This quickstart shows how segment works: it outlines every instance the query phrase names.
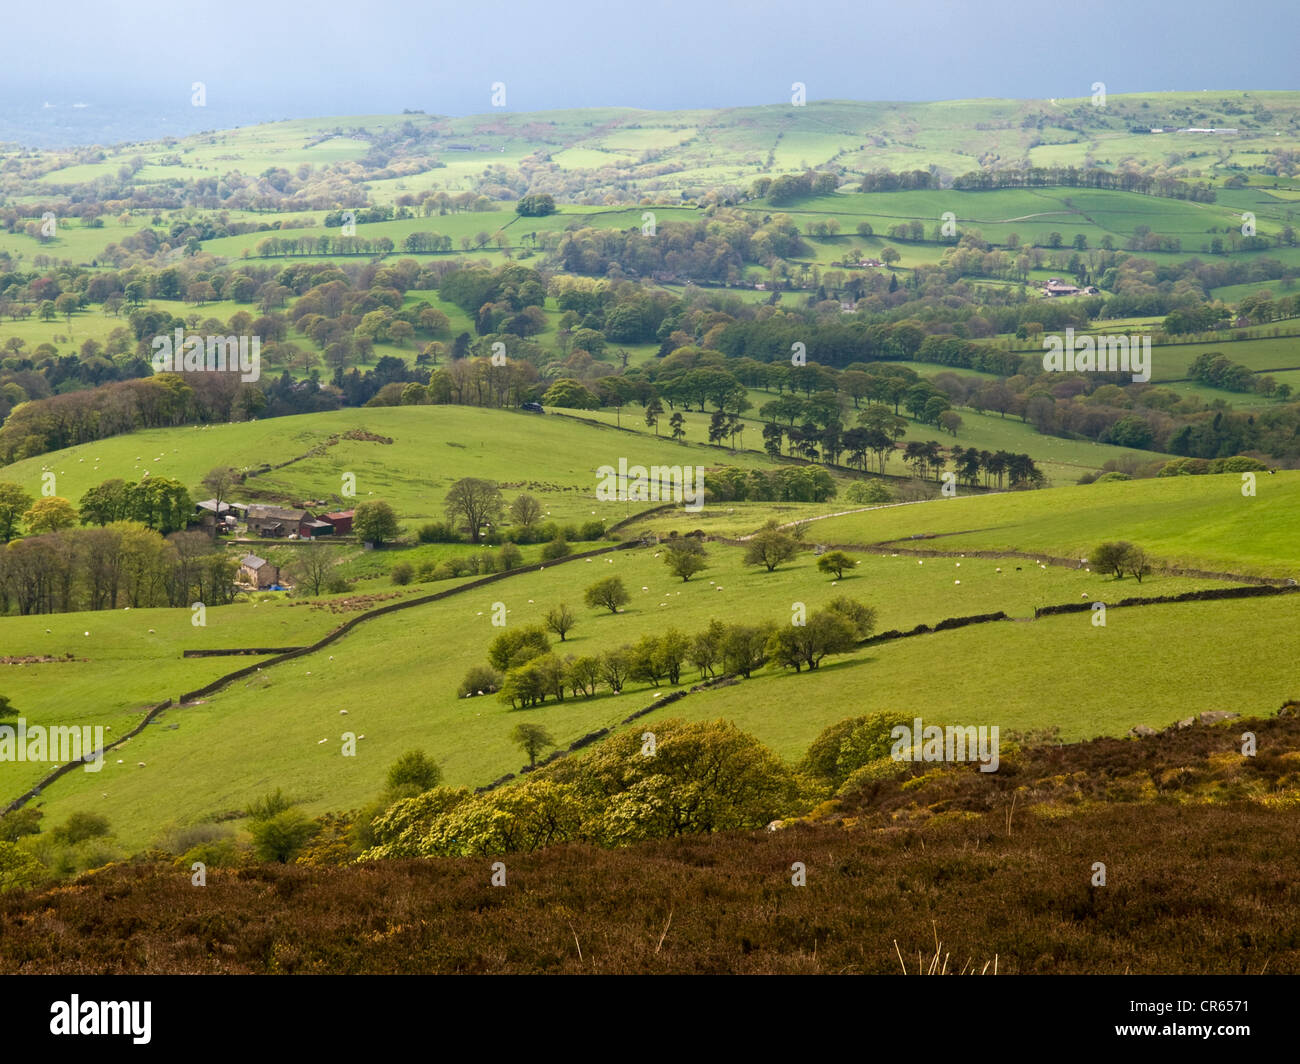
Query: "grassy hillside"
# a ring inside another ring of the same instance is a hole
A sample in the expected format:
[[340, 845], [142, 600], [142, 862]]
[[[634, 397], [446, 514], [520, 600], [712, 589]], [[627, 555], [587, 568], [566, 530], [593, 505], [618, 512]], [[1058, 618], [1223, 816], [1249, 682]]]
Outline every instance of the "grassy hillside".
[[388, 501], [413, 530], [417, 521], [442, 519], [442, 504], [449, 484], [468, 475], [500, 481], [508, 497], [523, 490], [539, 496], [555, 521], [602, 518], [612, 523], [634, 512], [638, 504], [599, 502], [595, 497], [598, 467], [627, 458], [628, 464], [769, 467], [772, 461], [760, 453], [732, 455], [718, 448], [605, 429], [559, 417], [454, 406], [349, 409], [236, 424], [142, 431], [25, 460], [0, 469], [0, 478], [18, 482], [37, 495], [45, 470], [56, 474], [56, 492], [75, 502], [89, 488], [111, 477], [171, 476], [194, 487], [213, 465], [230, 465], [242, 470], [304, 456], [336, 435], [358, 428], [393, 439], [393, 444], [343, 439], [314, 456], [252, 478], [247, 484], [265, 497], [341, 501], [342, 474], [355, 474], [357, 501], [372, 497]]
[[937, 505], [881, 508], [816, 522], [813, 533], [820, 541], [840, 543], [874, 543], [903, 540], [917, 534], [942, 537], [919, 545], [952, 551], [987, 550], [1041, 551], [1058, 557], [1082, 558], [1101, 541], [1124, 538], [1137, 543], [1169, 565], [1283, 577], [1300, 576], [1300, 532], [1293, 518], [1300, 503], [1300, 471], [1256, 475], [1256, 497], [1243, 497], [1240, 475], [1181, 477], [1056, 488], [1028, 494], [944, 499]]
[[[42, 797], [54, 822], [87, 805], [107, 814], [123, 838], [140, 845], [166, 820], [200, 821], [243, 806], [267, 790], [282, 785], [316, 811], [358, 806], [379, 790], [387, 766], [407, 748], [424, 747], [439, 760], [450, 783], [478, 785], [519, 767], [520, 755], [508, 735], [520, 718], [543, 722], [561, 745], [619, 721], [671, 689], [631, 683], [622, 695], [551, 702], [527, 713], [513, 712], [494, 698], [458, 699], [455, 690], [466, 670], [486, 660], [494, 602], [505, 603], [509, 625], [536, 623], [556, 601], [576, 606], [581, 622], [559, 652], [589, 655], [674, 626], [690, 634], [715, 618], [784, 621], [797, 601], [811, 610], [842, 593], [877, 606], [881, 630], [1002, 609], [1015, 616], [1030, 616], [1035, 606], [1138, 593], [1131, 579], [1118, 588], [1099, 575], [1066, 568], [1002, 565], [990, 560], [865, 557], [855, 573], [835, 586], [807, 553], [773, 573], [740, 567], [740, 548], [711, 545], [710, 570], [683, 584], [649, 548], [567, 563], [364, 624], [328, 650], [263, 671], [193, 706], [168, 711], [161, 720], [180, 728], [150, 727], [96, 777], [73, 772]], [[1156, 657], [1136, 674], [1143, 682], [1083, 714], [1049, 693], [1058, 676], [1033, 649], [1054, 633], [1073, 683], [1098, 685], [1111, 674], [1103, 640], [1127, 637], [1128, 620], [1119, 612], [1108, 629], [1092, 630], [1086, 615], [1020, 625], [1009, 622], [864, 649], [814, 675], [787, 678], [767, 670], [739, 688], [689, 698], [675, 709], [729, 716], [765, 737], [785, 756], [796, 757], [824, 726], [868, 704], [945, 707], [1000, 706], [1008, 727], [1059, 727], [1070, 736], [1121, 732], [1142, 719], [1174, 717], [1186, 696], [1274, 702], [1288, 683], [1288, 653], [1252, 669], [1247, 689], [1234, 671], [1214, 682], [1188, 672], [1186, 660]], [[1267, 639], [1290, 611], [1271, 602], [1225, 613], [1179, 606], [1131, 611], [1153, 645], [1175, 645], [1189, 622], [1197, 632], [1226, 621], [1251, 638]], [[610, 573], [622, 577], [634, 601], [618, 616], [581, 606], [582, 588]], [[1154, 596], [1219, 585], [1217, 581], [1152, 576], [1140, 591]], [[54, 688], [28, 694], [46, 715], [76, 715], [79, 710]], [[341, 734], [349, 730], [365, 737], [355, 758], [340, 757]], [[898, 508], [917, 519], [943, 502]], [[1152, 676], [1163, 677], [1160, 703], [1151, 703]], [[1007, 675], [1018, 676], [1013, 697], [991, 695], [1007, 687]]]

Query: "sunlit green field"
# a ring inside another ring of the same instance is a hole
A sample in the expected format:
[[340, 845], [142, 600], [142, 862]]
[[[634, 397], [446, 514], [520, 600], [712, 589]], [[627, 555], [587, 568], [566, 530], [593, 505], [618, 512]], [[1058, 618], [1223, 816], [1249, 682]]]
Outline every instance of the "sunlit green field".
[[309, 499], [343, 500], [344, 473], [355, 475], [356, 502], [371, 498], [387, 500], [412, 529], [422, 520], [440, 520], [447, 487], [465, 475], [498, 481], [509, 498], [523, 490], [538, 496], [554, 520], [620, 519], [635, 512], [635, 504], [597, 501], [597, 468], [627, 459], [629, 465], [735, 465], [766, 469], [772, 462], [760, 453], [731, 455], [716, 448], [594, 427], [558, 417], [457, 406], [409, 406], [343, 410], [242, 423], [144, 431], [74, 447], [0, 468], [0, 478], [23, 484], [32, 495], [40, 492], [42, 472], [54, 472], [57, 493], [76, 502], [86, 490], [114, 476], [134, 481], [143, 475], [176, 477], [196, 491], [202, 476], [217, 464], [243, 470], [304, 455], [334, 435], [358, 428], [394, 439], [393, 445], [343, 439], [320, 455], [256, 477], [252, 482], [262, 492], [276, 492], [286, 500]]
[[1039, 551], [1058, 557], [1084, 557], [1100, 542], [1121, 538], [1132, 540], [1169, 565], [1283, 577], [1300, 576], [1300, 471], [1256, 474], [1256, 496], [1244, 497], [1241, 475], [1188, 476], [1065, 487], [1027, 493], [959, 497], [917, 507], [881, 508], [814, 523], [819, 541], [841, 543], [875, 543], [899, 540], [918, 533], [940, 536], [922, 545], [945, 550], [994, 550]]
[[[810, 552], [772, 573], [740, 566], [741, 549], [711, 545], [710, 569], [685, 583], [672, 576], [651, 547], [529, 572], [446, 601], [370, 621], [323, 651], [252, 675], [196, 706], [174, 709], [117, 753], [99, 774], [71, 773], [44, 795], [51, 823], [80, 807], [107, 814], [123, 840], [138, 846], [166, 820], [195, 821], [242, 805], [279, 785], [317, 811], [360, 805], [380, 788], [386, 766], [409, 747], [422, 746], [439, 760], [452, 784], [478, 785], [520, 766], [508, 733], [520, 719], [540, 720], [563, 745], [598, 727], [610, 726], [669, 690], [631, 683], [621, 696], [575, 699], [514, 713], [494, 698], [459, 699], [454, 691], [468, 667], [485, 662], [494, 602], [505, 604], [509, 625], [539, 622], [546, 608], [563, 600], [578, 609], [579, 623], [559, 652], [588, 655], [675, 626], [691, 634], [713, 619], [786, 622], [796, 601], [811, 610], [842, 593], [877, 606], [882, 630], [1001, 609], [1028, 617], [1036, 605], [1104, 597], [1117, 591], [1100, 575], [1060, 568], [1000, 566], [992, 561], [864, 556], [860, 567], [837, 584], [816, 569]], [[993, 687], [1030, 666], [1032, 655], [1004, 655], [981, 644], [973, 655], [945, 635], [918, 640], [914, 665], [879, 676], [873, 663], [899, 653], [883, 646], [853, 654], [852, 684], [797, 709], [786, 702], [794, 688], [767, 670], [744, 687], [746, 708], [735, 716], [742, 726], [778, 736], [783, 753], [793, 756], [830, 721], [904, 693], [912, 667], [945, 676], [952, 690], [976, 674]], [[607, 574], [621, 576], [634, 598], [618, 616], [581, 605], [582, 588]], [[77, 720], [81, 704], [54, 691], [29, 694], [43, 717]], [[1108, 701], [1108, 714], [1090, 719], [1107, 731], [1145, 716], [1142, 704]], [[1022, 720], [1083, 733], [1057, 702], [1046, 702]], [[1152, 577], [1142, 587], [1146, 594], [1172, 593], [1215, 582]], [[1263, 669], [1257, 686], [1270, 694], [1283, 665]], [[340, 756], [345, 731], [360, 735], [356, 758]], [[1021, 626], [999, 623], [987, 638], [998, 641]], [[1075, 627], [1090, 625], [1086, 616], [1067, 619]], [[1149, 683], [1157, 665], [1142, 670]], [[805, 691], [823, 689], [814, 678]]]

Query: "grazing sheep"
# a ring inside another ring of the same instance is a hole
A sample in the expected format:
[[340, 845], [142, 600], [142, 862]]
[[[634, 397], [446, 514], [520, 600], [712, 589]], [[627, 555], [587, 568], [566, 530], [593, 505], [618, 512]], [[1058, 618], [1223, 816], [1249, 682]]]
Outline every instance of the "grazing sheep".
[[958, 579], [959, 580], [955, 580], [954, 583], [956, 585], [960, 585], [961, 581]]

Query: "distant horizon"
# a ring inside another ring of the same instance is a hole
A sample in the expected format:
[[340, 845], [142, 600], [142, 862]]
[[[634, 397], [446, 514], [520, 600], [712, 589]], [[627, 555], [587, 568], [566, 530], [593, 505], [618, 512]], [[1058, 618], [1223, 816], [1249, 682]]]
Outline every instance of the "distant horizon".
[[[615, 106], [657, 111], [748, 107], [787, 102], [794, 82], [805, 84], [807, 99], [922, 103], [974, 99], [1042, 100], [1085, 96], [1100, 81], [1113, 93], [1203, 90], [1206, 79], [1300, 90], [1293, 42], [1300, 37], [1300, 11], [1292, 0], [1236, 0], [1226, 26], [1222, 6], [1212, 0], [1180, 0], [1176, 17], [1161, 0], [1099, 0], [1078, 10], [1021, 0], [972, 5], [959, 0], [914, 0], [906, 6], [864, 5], [853, 0], [825, 0], [814, 9], [797, 10], [780, 0], [661, 0], [652, 11], [610, 6], [603, 0], [567, 0], [548, 6], [525, 0], [500, 0], [488, 11], [445, 0], [371, 0], [362, 13], [344, 0], [319, 0], [310, 10], [258, 0], [178, 5], [171, 0], [50, 0], [42, 6], [21, 5], [7, 15], [8, 39], [24, 43], [0, 72], [0, 137], [10, 141], [19, 125], [32, 136], [78, 144], [191, 133], [206, 128], [301, 117], [400, 113], [405, 108], [462, 118], [489, 111], [490, 85], [506, 85], [505, 110], [516, 113]], [[45, 103], [89, 103], [76, 121], [44, 122], [13, 110]], [[195, 82], [206, 85], [208, 117], [185, 115]], [[99, 107], [106, 113], [98, 126], [86, 115]]]
[[[620, 110], [665, 114], [694, 111], [724, 111], [793, 106], [788, 99], [727, 105], [652, 106], [629, 103], [606, 103], [559, 107], [481, 109], [458, 112], [413, 107], [349, 112], [311, 111], [288, 113], [265, 106], [209, 102], [205, 107], [179, 106], [162, 110], [152, 98], [141, 97], [95, 102], [93, 97], [71, 94], [64, 98], [9, 100], [0, 105], [0, 143], [34, 150], [72, 150], [178, 138], [276, 123], [330, 119], [344, 121], [376, 117], [426, 116], [430, 118], [457, 119], [587, 111]], [[844, 104], [922, 106], [969, 102], [1047, 103], [1053, 100], [1087, 100], [1086, 92], [1075, 96], [948, 96], [930, 99], [851, 97], [808, 98], [807, 105]], [[1158, 89], [1107, 93], [1113, 99], [1159, 95], [1252, 94], [1300, 94], [1300, 89], [1252, 86], [1247, 88]]]

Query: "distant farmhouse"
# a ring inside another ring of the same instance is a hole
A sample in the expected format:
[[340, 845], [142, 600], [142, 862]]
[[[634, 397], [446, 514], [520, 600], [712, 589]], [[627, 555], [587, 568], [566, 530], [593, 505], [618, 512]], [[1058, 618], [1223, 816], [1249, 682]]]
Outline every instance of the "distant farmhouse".
[[242, 582], [259, 589], [271, 587], [280, 583], [280, 573], [279, 568], [262, 558], [250, 553], [242, 557], [240, 561], [240, 575]]
[[233, 506], [246, 511], [246, 521], [250, 535], [268, 538], [282, 538], [292, 536], [303, 539], [314, 539], [326, 536], [351, 534], [354, 510], [348, 509], [315, 515], [311, 510], [256, 504], [245, 507]]
[[309, 538], [312, 534], [308, 524], [315, 519], [310, 511], [258, 504], [254, 504], [247, 507], [247, 520], [248, 530], [252, 534], [270, 538], [278, 538], [293, 535]]
[[1052, 278], [1043, 284], [1041, 290], [1043, 294], [1052, 297], [1087, 295], [1099, 295], [1099, 290], [1094, 286], [1081, 287], [1064, 282], [1057, 278]]

